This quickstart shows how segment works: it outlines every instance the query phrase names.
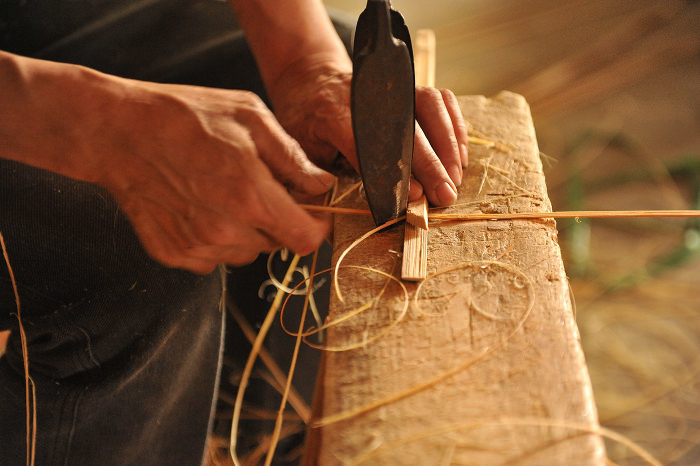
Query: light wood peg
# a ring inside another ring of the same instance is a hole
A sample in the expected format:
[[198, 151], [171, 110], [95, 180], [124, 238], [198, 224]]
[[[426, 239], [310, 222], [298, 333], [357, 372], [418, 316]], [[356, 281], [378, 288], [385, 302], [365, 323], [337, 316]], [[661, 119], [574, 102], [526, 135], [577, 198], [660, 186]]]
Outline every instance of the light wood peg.
[[426, 278], [427, 272], [428, 219], [427, 218], [427, 200], [424, 195], [419, 200], [409, 203], [404, 233], [404, 244], [402, 266], [401, 278], [406, 281], [420, 281]]
[[[427, 207], [427, 200], [424, 194], [420, 200], [409, 203], [407, 213], [404, 235], [404, 246], [401, 279], [408, 281], [419, 281], [426, 278], [427, 271], [428, 230]], [[422, 29], [417, 31], [414, 41], [414, 60], [416, 85], [435, 86], [435, 66], [436, 42], [434, 30]]]
[[407, 223], [425, 230], [428, 230], [428, 208], [426, 196], [424, 195], [418, 200], [409, 202], [407, 209], [406, 220]]

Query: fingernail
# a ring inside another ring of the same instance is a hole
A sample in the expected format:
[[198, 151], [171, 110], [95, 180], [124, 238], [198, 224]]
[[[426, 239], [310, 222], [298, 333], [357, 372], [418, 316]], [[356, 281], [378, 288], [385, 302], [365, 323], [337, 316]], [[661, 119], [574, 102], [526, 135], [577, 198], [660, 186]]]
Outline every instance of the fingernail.
[[438, 185], [435, 191], [438, 199], [442, 205], [447, 205], [452, 203], [456, 200], [457, 196], [456, 192], [449, 183], [444, 182]]
[[460, 166], [456, 164], [451, 166], [447, 169], [448, 174], [450, 178], [456, 186], [460, 186], [462, 181], [462, 171]]

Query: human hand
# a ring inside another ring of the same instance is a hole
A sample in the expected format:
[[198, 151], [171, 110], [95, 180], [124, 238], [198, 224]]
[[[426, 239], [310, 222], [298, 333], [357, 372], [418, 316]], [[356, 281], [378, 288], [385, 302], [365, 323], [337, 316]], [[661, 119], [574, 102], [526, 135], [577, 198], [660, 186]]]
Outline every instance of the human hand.
[[[327, 166], [334, 159], [336, 151], [340, 151], [357, 170], [358, 165], [351, 123], [350, 102], [351, 64], [336, 57], [310, 56], [296, 63], [277, 79], [268, 88], [278, 119], [288, 132], [298, 140], [310, 158], [322, 166]], [[416, 135], [413, 162], [413, 174], [416, 178], [411, 180], [409, 199], [416, 200], [424, 193], [432, 204], [442, 206], [451, 204], [456, 198], [456, 186], [461, 185], [463, 169], [468, 159], [468, 141], [467, 130], [456, 98], [451, 91], [422, 86], [416, 86]]]
[[190, 86], [166, 85], [124, 80], [126, 97], [110, 113], [115, 119], [103, 126], [100, 135], [100, 173], [96, 180], [110, 190], [130, 219], [145, 248], [152, 257], [167, 265], [202, 273], [211, 271], [218, 262], [240, 265], [253, 261], [259, 253], [285, 246], [300, 254], [307, 254], [317, 248], [327, 234], [328, 223], [311, 216], [294, 201], [294, 196], [312, 196], [327, 192], [335, 178], [309, 161], [298, 143], [286, 133], [260, 99], [252, 93]]

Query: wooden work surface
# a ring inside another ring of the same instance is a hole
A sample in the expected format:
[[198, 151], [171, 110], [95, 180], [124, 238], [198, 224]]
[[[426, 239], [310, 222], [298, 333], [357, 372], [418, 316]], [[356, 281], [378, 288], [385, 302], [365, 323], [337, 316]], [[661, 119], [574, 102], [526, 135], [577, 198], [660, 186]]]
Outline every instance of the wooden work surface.
[[[605, 464], [602, 439], [584, 428], [596, 429], [597, 416], [558, 244], [554, 220], [510, 220], [441, 223], [430, 221], [427, 280], [420, 285], [404, 283], [405, 288], [375, 270], [398, 277], [403, 231], [402, 225], [374, 235], [351, 251], [343, 261], [338, 283], [345, 301], [332, 297], [329, 319], [334, 320], [361, 311], [327, 330], [326, 345], [335, 351], [326, 351], [317, 386], [315, 403], [316, 422], [309, 435], [306, 463], [326, 465], [345, 464], [534, 464]], [[466, 119], [475, 130], [499, 144], [491, 148], [478, 142], [470, 145], [470, 163], [455, 206], [440, 211], [455, 213], [482, 213], [547, 211], [551, 209], [529, 109], [523, 97], [504, 92], [492, 99], [476, 96], [459, 98]], [[368, 216], [335, 215], [334, 263], [351, 242], [374, 227]], [[367, 208], [360, 193], [353, 193], [338, 205], [345, 207]]]

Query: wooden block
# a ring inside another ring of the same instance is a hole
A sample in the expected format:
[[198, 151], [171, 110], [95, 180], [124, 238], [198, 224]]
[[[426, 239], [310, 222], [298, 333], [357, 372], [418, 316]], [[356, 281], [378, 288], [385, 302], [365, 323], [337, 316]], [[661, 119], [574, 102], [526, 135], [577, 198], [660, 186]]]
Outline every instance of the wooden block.
[[[338, 278], [344, 300], [332, 297], [326, 340], [328, 345], [318, 385], [306, 464], [562, 464], [571, 465], [606, 464], [603, 443], [595, 432], [598, 422], [589, 378], [580, 344], [553, 220], [518, 220], [431, 223], [427, 279], [418, 285], [387, 278], [397, 275], [403, 228], [394, 227], [368, 238], [346, 256]], [[473, 144], [457, 204], [444, 212], [542, 212], [551, 210], [529, 109], [523, 97], [503, 92], [491, 100], [479, 96], [459, 98], [466, 118], [476, 129], [513, 150]], [[334, 261], [354, 240], [374, 227], [370, 217], [336, 215], [334, 233]], [[360, 195], [345, 199], [343, 207], [367, 208]], [[348, 174], [343, 183], [356, 180]]]

